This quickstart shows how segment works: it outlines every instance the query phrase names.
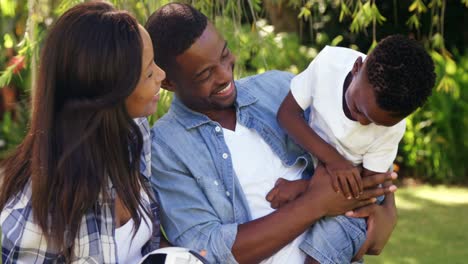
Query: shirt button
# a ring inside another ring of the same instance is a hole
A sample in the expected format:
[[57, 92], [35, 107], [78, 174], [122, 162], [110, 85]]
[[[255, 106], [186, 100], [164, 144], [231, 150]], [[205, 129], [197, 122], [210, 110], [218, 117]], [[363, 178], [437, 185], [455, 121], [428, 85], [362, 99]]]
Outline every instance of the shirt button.
[[230, 194], [229, 191], [226, 191], [226, 194], [229, 198]]
[[223, 159], [227, 159], [228, 158], [228, 154], [227, 153], [223, 153], [222, 155]]
[[214, 184], [214, 185], [218, 186], [219, 185], [217, 181], [215, 179]]
[[216, 126], [215, 129], [216, 132], [220, 132], [221, 130], [222, 129], [218, 126]]

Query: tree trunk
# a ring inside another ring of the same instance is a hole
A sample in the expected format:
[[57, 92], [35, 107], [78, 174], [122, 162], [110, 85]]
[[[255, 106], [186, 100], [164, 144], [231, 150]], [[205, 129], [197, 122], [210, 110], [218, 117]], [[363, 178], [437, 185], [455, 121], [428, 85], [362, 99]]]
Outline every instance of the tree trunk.
[[290, 7], [283, 1], [268, 0], [264, 0], [263, 2], [266, 13], [270, 21], [274, 27], [276, 32], [291, 32], [300, 33], [299, 30], [300, 29], [299, 25], [300, 21], [297, 17], [298, 14], [297, 11]]

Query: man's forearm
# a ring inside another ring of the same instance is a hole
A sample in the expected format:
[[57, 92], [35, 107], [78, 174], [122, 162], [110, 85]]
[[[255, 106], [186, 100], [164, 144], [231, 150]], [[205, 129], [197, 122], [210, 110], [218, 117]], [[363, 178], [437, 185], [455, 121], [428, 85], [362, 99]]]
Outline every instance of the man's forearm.
[[232, 251], [236, 259], [240, 263], [257, 263], [266, 258], [272, 255], [297, 237], [311, 226], [315, 222], [323, 216], [323, 213], [319, 207], [312, 205], [312, 201], [307, 201], [307, 196], [302, 196], [294, 201], [285, 205], [273, 213], [269, 215], [244, 224], [239, 225], [238, 232]]
[[373, 175], [362, 180], [364, 187], [369, 189], [365, 189], [359, 199], [347, 199], [333, 190], [330, 183], [329, 178], [324, 168], [319, 166], [316, 170], [305, 193], [295, 200], [285, 205], [273, 213], [269, 215], [247, 223], [239, 225], [237, 234], [232, 248], [232, 252], [237, 261], [241, 263], [256, 263], [265, 258], [270, 256], [286, 245], [298, 236], [319, 219], [324, 216], [333, 216], [342, 214], [346, 212], [372, 203], [374, 198], [389, 192], [390, 188], [384, 188], [372, 187], [391, 179], [390, 174], [385, 174]]

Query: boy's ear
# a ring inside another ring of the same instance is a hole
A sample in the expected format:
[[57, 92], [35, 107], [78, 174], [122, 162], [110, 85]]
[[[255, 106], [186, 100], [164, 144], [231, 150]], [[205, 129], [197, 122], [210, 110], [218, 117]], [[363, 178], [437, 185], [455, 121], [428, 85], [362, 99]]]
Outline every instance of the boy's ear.
[[161, 86], [162, 88], [172, 92], [176, 91], [175, 90], [175, 86], [174, 82], [166, 78], [162, 81]]
[[360, 70], [361, 69], [363, 64], [362, 57], [358, 57], [355, 62], [354, 64], [351, 72], [353, 76], [357, 76], [356, 75]]

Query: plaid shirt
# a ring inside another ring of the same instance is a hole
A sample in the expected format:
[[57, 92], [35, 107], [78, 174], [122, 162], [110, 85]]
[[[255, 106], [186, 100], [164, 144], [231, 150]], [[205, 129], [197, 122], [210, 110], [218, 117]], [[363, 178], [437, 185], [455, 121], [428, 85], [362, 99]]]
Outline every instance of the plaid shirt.
[[[0, 215], [0, 220], [2, 235], [2, 258], [4, 264], [13, 263], [63, 263], [64, 259], [56, 249], [47, 244], [44, 236], [38, 225], [34, 222], [31, 204], [31, 182], [29, 181], [23, 190], [12, 198], [6, 205]], [[116, 244], [114, 235], [115, 231], [114, 212], [115, 189], [110, 189], [111, 199], [107, 202], [101, 199], [97, 203], [94, 210], [90, 210], [83, 218], [75, 242], [73, 263], [118, 263]], [[152, 190], [149, 180], [151, 176], [151, 136], [148, 121], [144, 118], [135, 119], [142, 133], [144, 145], [141, 158], [141, 171], [143, 182]], [[157, 220], [152, 226], [153, 234], [150, 240], [142, 249], [142, 256], [158, 248], [160, 239], [158, 212], [158, 204], [150, 203], [148, 199], [142, 199], [144, 204]]]

